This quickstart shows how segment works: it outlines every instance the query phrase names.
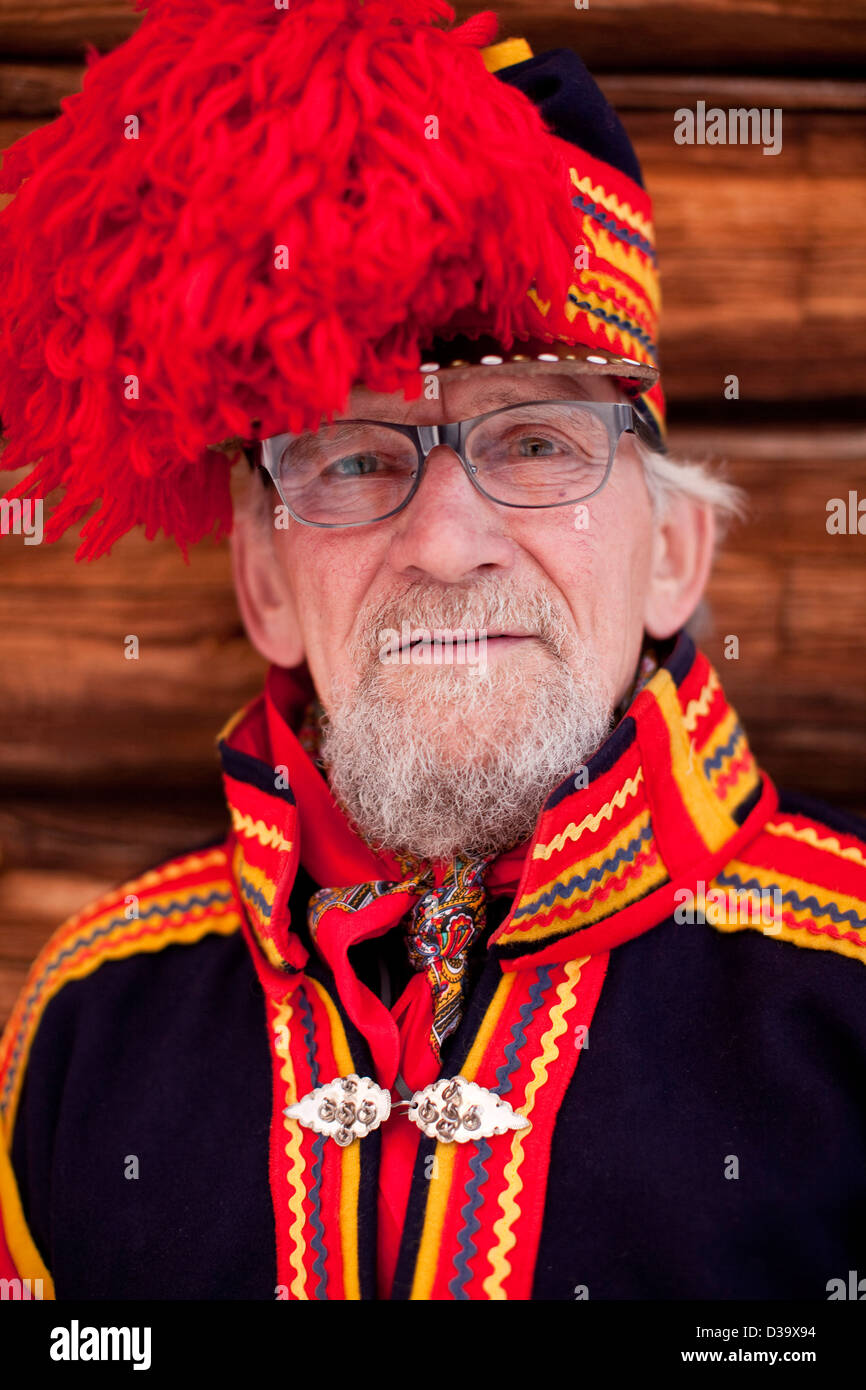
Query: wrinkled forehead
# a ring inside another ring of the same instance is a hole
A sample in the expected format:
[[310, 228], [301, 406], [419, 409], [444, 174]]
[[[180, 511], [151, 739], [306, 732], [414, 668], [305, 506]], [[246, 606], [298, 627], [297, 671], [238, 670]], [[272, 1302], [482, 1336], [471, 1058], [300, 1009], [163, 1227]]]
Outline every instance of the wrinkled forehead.
[[[475, 367], [447, 369], [424, 377], [424, 390], [418, 399], [407, 401], [403, 392], [387, 393], [373, 392], [362, 386], [353, 387], [346, 410], [338, 418], [376, 418], [408, 423], [434, 423], [439, 420], [460, 420], [521, 401], [553, 399], [625, 401], [629, 399], [613, 377], [604, 375], [584, 375], [555, 368], [545, 371], [510, 365], [496, 369]], [[435, 390], [439, 394], [430, 399], [425, 398]]]

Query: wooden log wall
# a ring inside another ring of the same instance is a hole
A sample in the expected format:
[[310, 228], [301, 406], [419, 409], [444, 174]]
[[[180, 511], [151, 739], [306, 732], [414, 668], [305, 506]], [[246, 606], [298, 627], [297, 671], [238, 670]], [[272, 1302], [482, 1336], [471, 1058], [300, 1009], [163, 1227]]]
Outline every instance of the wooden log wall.
[[[866, 660], [866, 536], [827, 534], [827, 501], [853, 491], [866, 498], [866, 411], [864, 405], [866, 274], [866, 12], [859, 0], [590, 0], [585, 10], [550, 0], [502, 0], [500, 36], [524, 35], [535, 50], [569, 45], [582, 55], [630, 129], [655, 206], [663, 289], [662, 355], [674, 450], [720, 460], [751, 497], [751, 517], [732, 532], [715, 568], [702, 640], [750, 734], [757, 755], [777, 782], [866, 813]], [[246, 642], [233, 595], [227, 547], [202, 543], [186, 565], [170, 545], [133, 534], [95, 565], [73, 565], [74, 535], [51, 547], [27, 547], [7, 536], [0, 549], [0, 1022], [5, 1017], [31, 958], [63, 918], [123, 879], [220, 834], [226, 821], [213, 739], [229, 714], [258, 692], [266, 666]], [[60, 99], [80, 86], [86, 41], [106, 52], [141, 21], [122, 0], [84, 0], [78, 7], [47, 0], [37, 8], [0, 0], [0, 149], [58, 113]], [[673, 113], [700, 100], [710, 105], [782, 108], [783, 149], [765, 157], [758, 146], [676, 145]], [[123, 660], [123, 637], [139, 636], [141, 660]], [[739, 377], [739, 400], [725, 399], [725, 378]], [[725, 659], [725, 638], [739, 638], [739, 658]], [[483, 7], [460, 4], [459, 19]]]

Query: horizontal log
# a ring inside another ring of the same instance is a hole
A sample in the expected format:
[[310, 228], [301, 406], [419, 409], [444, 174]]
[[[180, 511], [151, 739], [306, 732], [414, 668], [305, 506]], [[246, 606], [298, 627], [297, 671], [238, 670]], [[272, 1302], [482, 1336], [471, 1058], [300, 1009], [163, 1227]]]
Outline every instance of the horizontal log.
[[866, 83], [853, 80], [823, 79], [819, 76], [805, 77], [752, 75], [735, 77], [704, 70], [696, 74], [627, 72], [603, 73], [597, 78], [606, 97], [618, 112], [659, 110], [670, 111], [704, 100], [707, 107], [756, 107], [781, 108], [786, 111], [862, 112], [866, 107]]
[[[858, 0], [838, 0], [827, 6], [816, 0], [670, 0], [649, 4], [644, 0], [588, 0], [584, 9], [550, 0], [498, 0], [493, 7], [500, 18], [499, 38], [515, 35], [525, 36], [536, 54], [560, 46], [574, 47], [592, 70], [631, 68], [636, 70], [753, 69], [778, 72], [801, 64], [810, 72], [854, 69], [866, 51], [866, 20]], [[467, 18], [476, 8], [466, 0], [455, 5], [460, 18]]]
[[[700, 73], [604, 72], [598, 80], [607, 98], [618, 111], [671, 111], [702, 99], [709, 106], [779, 107], [786, 111], [862, 112], [866, 107], [866, 83], [854, 80], [766, 75], [731, 76], [706, 70]], [[0, 117], [49, 119], [59, 113], [62, 98], [80, 90], [86, 70], [83, 65], [64, 63], [30, 63], [23, 61], [0, 61]]]
[[227, 830], [227, 813], [219, 774], [215, 773], [211, 796], [202, 796], [185, 787], [182, 799], [148, 798], [146, 786], [137, 799], [119, 797], [116, 786], [100, 796], [81, 788], [71, 809], [67, 799], [53, 797], [50, 792], [8, 797], [0, 808], [0, 874], [18, 870], [78, 873], [85, 863], [89, 872], [117, 885], [176, 855], [209, 845], [223, 838]]
[[101, 52], [110, 51], [136, 31], [142, 19], [142, 14], [134, 12], [128, 0], [87, 0], [70, 6], [61, 0], [43, 0], [37, 7], [18, 0], [0, 0], [0, 51], [8, 55], [33, 55], [56, 58], [81, 58], [88, 43], [92, 44]]
[[[777, 72], [798, 64], [815, 71], [853, 69], [866, 58], [866, 20], [859, 0], [835, 0], [831, 5], [815, 0], [672, 0], [650, 5], [643, 0], [590, 0], [582, 9], [553, 0], [498, 0], [495, 9], [500, 19], [499, 37], [525, 36], [535, 51], [572, 45], [591, 67], [618, 69], [760, 68]], [[142, 16], [132, 11], [127, 0], [90, 0], [72, 7], [59, 0], [44, 0], [37, 8], [17, 0], [0, 0], [0, 53], [61, 58], [81, 55], [88, 41], [102, 52], [114, 47], [135, 30]], [[455, 7], [459, 21], [478, 11], [475, 0], [461, 0]]]
[[34, 64], [21, 61], [17, 62], [3, 61], [0, 65], [0, 116], [7, 118], [50, 118], [60, 113], [60, 102], [64, 97], [80, 90], [85, 72], [84, 66], [79, 64]]

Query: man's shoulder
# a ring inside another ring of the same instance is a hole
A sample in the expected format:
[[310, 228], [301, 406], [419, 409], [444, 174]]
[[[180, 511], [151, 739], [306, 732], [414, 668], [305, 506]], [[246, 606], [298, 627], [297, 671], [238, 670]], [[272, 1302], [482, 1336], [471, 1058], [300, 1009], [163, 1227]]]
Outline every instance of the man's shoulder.
[[84, 906], [58, 926], [33, 964], [68, 978], [77, 978], [108, 961], [142, 953], [159, 951], [169, 945], [191, 943], [210, 933], [234, 933], [240, 926], [239, 905], [232, 878], [226, 844], [221, 841], [175, 855], [138, 876], [126, 880]]
[[4, 1095], [25, 1063], [31, 1040], [49, 1003], [71, 982], [86, 979], [106, 964], [159, 953], [172, 946], [192, 945], [214, 935], [231, 936], [241, 928], [241, 910], [231, 873], [226, 843], [220, 842], [173, 856], [144, 873], [127, 880], [87, 904], [59, 925], [36, 957], [18, 997], [0, 1043], [0, 1110]]
[[[780, 790], [778, 809], [767, 819], [758, 835], [731, 860], [713, 881], [713, 888], [727, 894], [727, 919], [713, 923], [721, 930], [757, 929], [767, 936], [815, 951], [830, 952], [866, 964], [866, 822], [859, 816], [794, 791]], [[748, 899], [762, 911], [747, 912]]]

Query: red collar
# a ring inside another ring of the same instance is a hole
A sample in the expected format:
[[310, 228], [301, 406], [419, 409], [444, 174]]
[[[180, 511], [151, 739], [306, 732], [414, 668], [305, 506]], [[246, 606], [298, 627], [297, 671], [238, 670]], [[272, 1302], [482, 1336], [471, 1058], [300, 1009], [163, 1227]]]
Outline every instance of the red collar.
[[[550, 794], [530, 841], [492, 866], [491, 888], [520, 879], [510, 911], [488, 943], [506, 970], [608, 950], [670, 916], [676, 890], [701, 878], [707, 881], [758, 832], [778, 804], [774, 786], [756, 765], [735, 711], [727, 702], [714, 669], [683, 632], [667, 660], [633, 700], [627, 712], [587, 765], [585, 777], [568, 779]], [[292, 929], [287, 905], [300, 861], [321, 887], [403, 877], [396, 858], [374, 854], [351, 829], [295, 733], [313, 689], [305, 666], [291, 670], [271, 665], [263, 693], [233, 715], [217, 736], [232, 827], [231, 867], [255, 938], [272, 969], [285, 981], [286, 973], [302, 969], [308, 957], [305, 922]]]

